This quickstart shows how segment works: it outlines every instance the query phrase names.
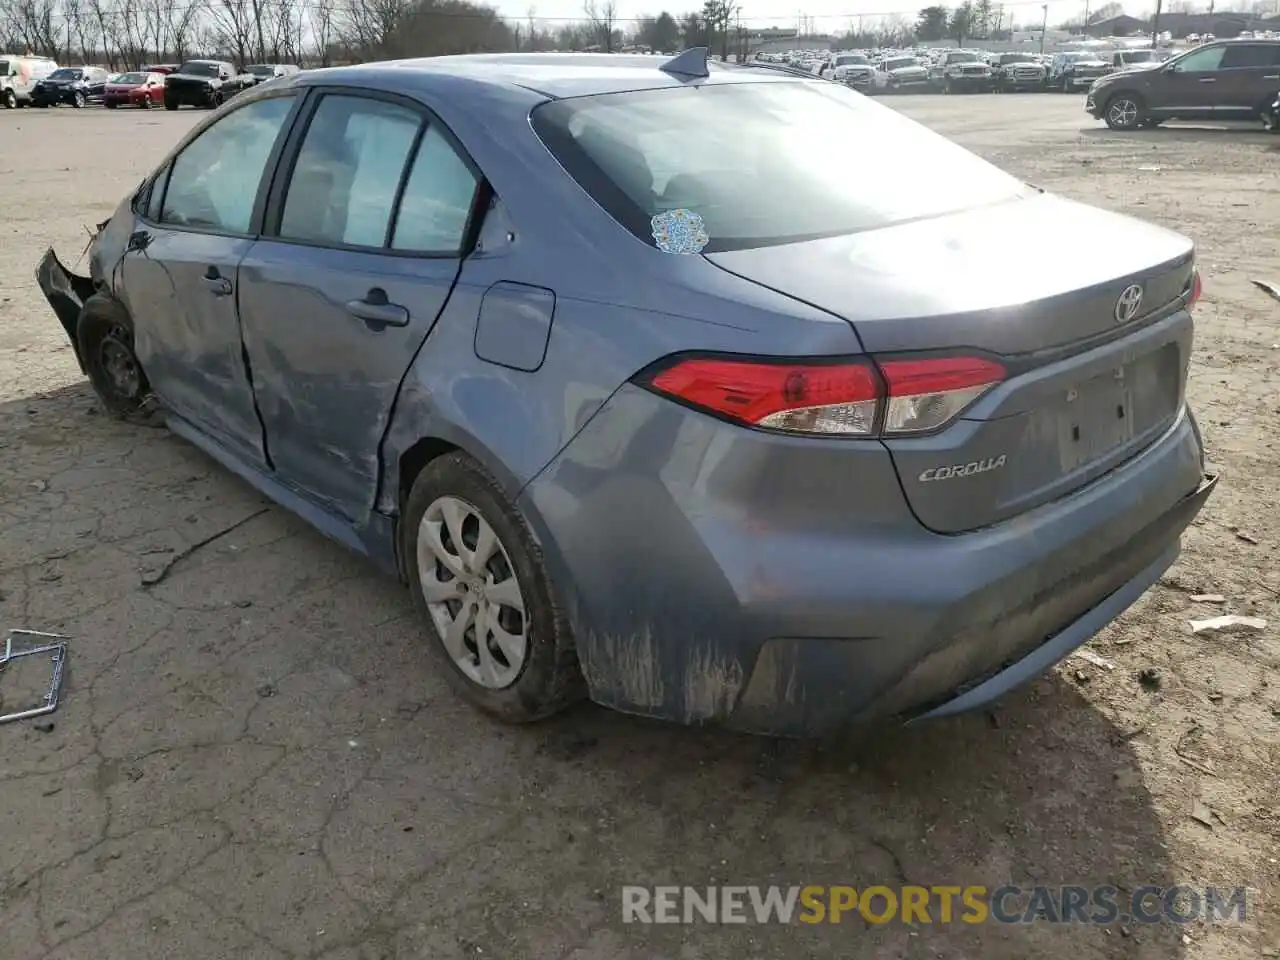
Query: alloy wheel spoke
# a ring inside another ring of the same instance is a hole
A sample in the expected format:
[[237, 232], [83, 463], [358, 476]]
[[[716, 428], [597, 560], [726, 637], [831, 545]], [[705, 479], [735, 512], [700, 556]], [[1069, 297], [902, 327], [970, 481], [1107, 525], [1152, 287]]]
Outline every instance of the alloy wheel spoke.
[[476, 605], [469, 601], [464, 603], [462, 607], [442, 636], [443, 641], [447, 651], [455, 661], [460, 662], [471, 659], [465, 645], [465, 637], [466, 629], [476, 623]]
[[456, 576], [463, 578], [466, 574], [461, 558], [449, 552], [444, 545], [442, 537], [444, 525], [442, 521], [424, 520], [419, 534], [419, 570], [425, 569], [431, 560], [437, 560]]

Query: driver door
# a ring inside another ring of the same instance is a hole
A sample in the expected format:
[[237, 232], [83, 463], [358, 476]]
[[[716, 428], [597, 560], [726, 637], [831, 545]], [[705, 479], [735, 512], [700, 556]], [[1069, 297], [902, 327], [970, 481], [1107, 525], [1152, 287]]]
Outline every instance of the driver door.
[[1160, 68], [1164, 74], [1150, 85], [1149, 113], [1154, 117], [1176, 117], [1184, 119], [1212, 119], [1220, 96], [1218, 88], [1222, 79], [1221, 67], [1226, 48], [1219, 45], [1201, 48], [1182, 57], [1168, 67]]
[[257, 236], [266, 187], [281, 143], [300, 99], [293, 91], [252, 102], [219, 118], [190, 141], [153, 180], [135, 226], [139, 249], [126, 254], [118, 269], [135, 328], [135, 351], [155, 392], [168, 410], [247, 461], [260, 467], [265, 461], [263, 439], [245, 363], [237, 305], [239, 265]]

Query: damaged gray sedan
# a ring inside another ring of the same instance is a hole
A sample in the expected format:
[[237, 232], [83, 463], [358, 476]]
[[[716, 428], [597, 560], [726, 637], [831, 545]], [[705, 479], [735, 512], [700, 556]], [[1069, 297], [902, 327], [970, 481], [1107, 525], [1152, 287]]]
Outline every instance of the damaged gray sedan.
[[[121, 416], [158, 409], [174, 431], [320, 530], [405, 581], [422, 616], [427, 646], [454, 687], [480, 708], [509, 721], [538, 720], [584, 697], [629, 713], [785, 735], [820, 735], [868, 719], [936, 717], [977, 707], [1046, 670], [1117, 617], [1176, 560], [1181, 535], [1214, 488], [1184, 392], [1200, 283], [1191, 242], [1176, 233], [1040, 192], [847, 87], [774, 70], [711, 62], [695, 50], [675, 58], [526, 55], [449, 57], [313, 71], [280, 78], [234, 99], [199, 124], [99, 229], [86, 278], [69, 273], [50, 250], [38, 279], [104, 405]], [[1052, 243], [1021, 251], [1002, 241], [1030, 222]]]

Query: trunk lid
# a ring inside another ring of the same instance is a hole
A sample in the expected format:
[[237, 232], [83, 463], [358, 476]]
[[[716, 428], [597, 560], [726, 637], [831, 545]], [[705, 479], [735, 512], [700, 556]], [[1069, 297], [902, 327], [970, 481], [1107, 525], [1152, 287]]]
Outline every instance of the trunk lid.
[[[956, 533], [993, 524], [1073, 491], [1141, 451], [1169, 428], [1181, 414], [1192, 333], [1190, 315], [1179, 308], [1193, 268], [1192, 242], [1171, 231], [1046, 194], [1027, 199], [829, 239], [707, 255], [719, 267], [848, 319], [868, 353], [882, 355], [937, 351], [999, 356], [1009, 376], [944, 430], [932, 435], [886, 440], [908, 500], [922, 523], [937, 532]], [[1135, 284], [1143, 290], [1137, 313], [1121, 322], [1120, 295]], [[1037, 225], [1033, 241], [1025, 234], [1027, 224]]]

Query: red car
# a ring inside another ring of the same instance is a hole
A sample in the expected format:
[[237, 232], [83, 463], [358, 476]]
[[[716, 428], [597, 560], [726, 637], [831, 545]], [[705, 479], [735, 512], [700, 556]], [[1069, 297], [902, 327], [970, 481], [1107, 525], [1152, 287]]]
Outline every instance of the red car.
[[146, 108], [163, 101], [164, 83], [164, 74], [152, 72], [129, 72], [121, 75], [105, 86], [104, 105], [113, 109], [121, 105], [131, 105]]

